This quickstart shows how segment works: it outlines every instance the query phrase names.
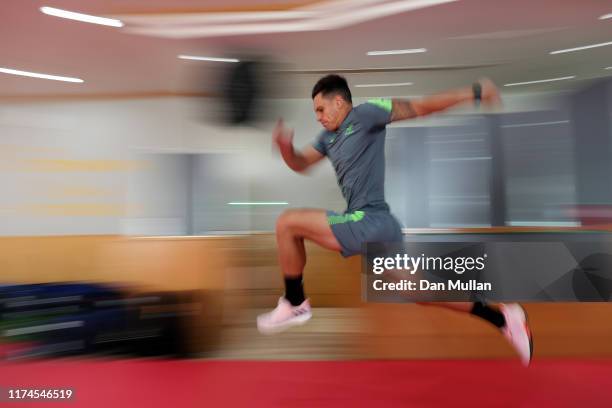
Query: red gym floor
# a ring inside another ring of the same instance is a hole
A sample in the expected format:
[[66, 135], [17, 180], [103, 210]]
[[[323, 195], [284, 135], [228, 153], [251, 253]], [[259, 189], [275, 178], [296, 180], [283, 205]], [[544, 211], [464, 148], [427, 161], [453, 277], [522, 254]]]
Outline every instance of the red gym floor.
[[0, 366], [0, 386], [6, 396], [6, 388], [71, 388], [75, 390], [75, 400], [61, 403], [45, 401], [0, 403], [7, 407], [165, 407], [378, 407], [578, 407], [612, 407], [612, 360], [564, 360], [538, 360], [529, 368], [523, 368], [516, 360], [381, 361], [264, 362], [185, 360], [154, 361], [150, 360], [57, 360], [21, 363], [5, 363]]

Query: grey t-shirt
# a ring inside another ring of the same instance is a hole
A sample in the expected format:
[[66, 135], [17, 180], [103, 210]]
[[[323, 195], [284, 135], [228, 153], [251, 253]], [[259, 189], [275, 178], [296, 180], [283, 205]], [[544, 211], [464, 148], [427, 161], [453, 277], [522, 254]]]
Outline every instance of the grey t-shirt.
[[352, 109], [336, 132], [324, 130], [313, 144], [314, 149], [329, 157], [336, 172], [337, 180], [347, 204], [347, 212], [366, 209], [373, 210], [389, 211], [389, 207], [384, 198], [384, 188], [385, 166], [384, 147], [386, 131], [386, 126], [391, 120], [392, 103], [390, 99], [373, 99], [365, 103], [357, 106]]

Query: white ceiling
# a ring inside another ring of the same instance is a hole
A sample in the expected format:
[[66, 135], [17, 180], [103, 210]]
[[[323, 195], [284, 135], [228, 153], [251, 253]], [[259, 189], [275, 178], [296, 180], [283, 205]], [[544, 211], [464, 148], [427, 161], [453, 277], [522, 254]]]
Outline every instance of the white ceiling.
[[[215, 92], [220, 73], [232, 64], [178, 60], [177, 54], [220, 56], [268, 55], [280, 64], [270, 71], [282, 70], [284, 74], [274, 73], [285, 96], [308, 97], [313, 82], [325, 71], [343, 70], [352, 85], [363, 83], [414, 82], [413, 86], [397, 88], [352, 88], [356, 96], [399, 95], [419, 95], [469, 83], [480, 76], [488, 76], [500, 84], [576, 75], [576, 80], [503, 89], [507, 91], [530, 91], [570, 89], [584, 84], [584, 80], [611, 75], [612, 71], [603, 69], [612, 65], [612, 46], [550, 56], [549, 51], [612, 41], [612, 19], [598, 20], [601, 15], [612, 13], [612, 1], [606, 0], [461, 0], [389, 15], [374, 12], [382, 7], [391, 10], [398, 5], [408, 8], [424, 0], [394, 1], [371, 0], [368, 6], [355, 0], [339, 3], [338, 10], [325, 10], [332, 2], [265, 0], [93, 0], [50, 0], [46, 1], [2, 0], [0, 4], [0, 67], [82, 78], [85, 82], [81, 84], [59, 82], [0, 74], [0, 97], [89, 95], [93, 96]], [[211, 11], [225, 12], [317, 11], [311, 19], [277, 20], [268, 20], [256, 26], [278, 32], [253, 34], [240, 22], [215, 23], [210, 21]], [[95, 15], [119, 17], [127, 24], [119, 29], [60, 19], [42, 14], [39, 9], [43, 5]], [[427, 53], [390, 56], [367, 56], [366, 51], [427, 47]], [[232, 23], [228, 34], [216, 34], [210, 27], [222, 27]], [[234, 28], [242, 30], [246, 34], [235, 34]], [[360, 18], [350, 19], [358, 10]], [[370, 68], [382, 69], [377, 72], [368, 72]]]

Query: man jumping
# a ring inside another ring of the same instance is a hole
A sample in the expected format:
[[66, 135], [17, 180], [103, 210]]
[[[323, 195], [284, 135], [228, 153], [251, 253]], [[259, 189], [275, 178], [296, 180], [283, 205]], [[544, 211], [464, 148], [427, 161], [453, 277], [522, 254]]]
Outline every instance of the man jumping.
[[[258, 330], [266, 334], [280, 332], [292, 326], [302, 324], [312, 317], [311, 307], [304, 294], [302, 276], [306, 261], [304, 240], [309, 240], [327, 249], [340, 252], [344, 257], [360, 254], [364, 242], [402, 242], [401, 226], [391, 213], [384, 196], [384, 147], [387, 123], [433, 114], [468, 101], [492, 105], [499, 101], [499, 93], [495, 85], [488, 78], [470, 86], [423, 98], [419, 100], [375, 99], [357, 106], [352, 105], [351, 92], [345, 79], [337, 75], [329, 75], [320, 79], [313, 88], [312, 95], [315, 114], [324, 129], [313, 145], [296, 152], [293, 146], [293, 132], [285, 128], [280, 120], [273, 131], [273, 139], [288, 167], [297, 172], [303, 172], [327, 156], [331, 161], [348, 208], [343, 214], [317, 209], [293, 209], [283, 212], [276, 222], [276, 234], [280, 266], [285, 280], [285, 295], [281, 297], [275, 309], [257, 317]], [[519, 304], [501, 304], [499, 309], [480, 303], [449, 303], [431, 303], [475, 315], [498, 327], [517, 352], [525, 365], [530, 363], [532, 352], [532, 342], [524, 311]]]

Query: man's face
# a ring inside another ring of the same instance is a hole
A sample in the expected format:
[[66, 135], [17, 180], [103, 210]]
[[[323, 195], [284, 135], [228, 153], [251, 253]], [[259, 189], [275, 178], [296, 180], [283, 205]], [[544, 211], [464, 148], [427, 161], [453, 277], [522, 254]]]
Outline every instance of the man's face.
[[317, 120], [322, 124], [324, 128], [330, 131], [336, 131], [339, 127], [344, 119], [341, 114], [343, 104], [345, 103], [343, 98], [339, 95], [333, 95], [324, 96], [320, 93], [315, 96], [313, 100], [313, 105]]

